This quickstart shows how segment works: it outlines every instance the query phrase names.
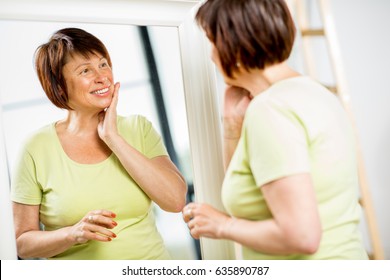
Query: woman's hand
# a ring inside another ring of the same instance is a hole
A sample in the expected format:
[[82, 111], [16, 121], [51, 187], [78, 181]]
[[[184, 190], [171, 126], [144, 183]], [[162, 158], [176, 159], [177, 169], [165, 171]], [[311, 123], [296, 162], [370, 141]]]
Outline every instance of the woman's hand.
[[242, 88], [232, 86], [228, 86], [225, 91], [223, 113], [223, 117], [224, 137], [230, 139], [237, 139], [240, 137], [243, 120], [247, 109], [252, 98], [249, 92]]
[[198, 240], [201, 237], [206, 237], [210, 238], [219, 239], [224, 238], [224, 233], [228, 231], [230, 227], [233, 220], [232, 218], [224, 213], [217, 210], [211, 206], [207, 204], [194, 203], [190, 203], [184, 207], [182, 212], [184, 221], [186, 222], [190, 230], [191, 235]]
[[106, 242], [111, 240], [116, 237], [116, 234], [109, 230], [117, 226], [117, 223], [112, 219], [116, 217], [116, 214], [110, 211], [106, 210], [95, 210], [88, 213], [76, 224], [70, 228], [70, 235], [74, 243], [85, 243], [90, 240], [93, 240]]
[[225, 171], [227, 169], [230, 163], [232, 157], [237, 146], [239, 139], [241, 135], [241, 131], [244, 118], [246, 111], [252, 98], [249, 92], [242, 88], [232, 86], [228, 86], [225, 91], [224, 103], [223, 118], [223, 135], [224, 139], [223, 150], [223, 158]]
[[118, 102], [118, 96], [120, 85], [120, 83], [116, 83], [114, 86], [114, 90], [110, 106], [103, 111], [99, 113], [99, 117], [98, 132], [100, 138], [107, 144], [107, 140], [108, 141], [114, 136], [118, 133], [117, 130], [117, 113], [116, 109]]

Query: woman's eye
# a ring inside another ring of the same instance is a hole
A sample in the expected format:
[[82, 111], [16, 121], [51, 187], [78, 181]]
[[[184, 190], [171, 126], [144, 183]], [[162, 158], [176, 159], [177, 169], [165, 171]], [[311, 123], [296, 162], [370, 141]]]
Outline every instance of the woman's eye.
[[84, 69], [80, 72], [80, 74], [84, 74], [88, 73], [89, 69], [86, 68]]
[[101, 67], [108, 67], [108, 63], [107, 62], [103, 62], [101, 65]]

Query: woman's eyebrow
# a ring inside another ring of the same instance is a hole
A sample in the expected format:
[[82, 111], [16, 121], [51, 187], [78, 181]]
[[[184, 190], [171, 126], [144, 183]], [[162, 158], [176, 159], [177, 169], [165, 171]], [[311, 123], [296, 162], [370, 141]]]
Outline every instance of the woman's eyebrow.
[[79, 68], [83, 66], [89, 65], [91, 63], [89, 62], [85, 62], [87, 63], [82, 63], [75, 67], [74, 70], [75, 71]]

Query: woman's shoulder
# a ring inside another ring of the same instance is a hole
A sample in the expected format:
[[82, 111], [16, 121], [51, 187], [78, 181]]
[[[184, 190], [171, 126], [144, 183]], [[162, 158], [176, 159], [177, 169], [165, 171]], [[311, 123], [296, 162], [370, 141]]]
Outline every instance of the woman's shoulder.
[[118, 116], [117, 119], [118, 127], [121, 128], [130, 129], [128, 128], [137, 129], [144, 127], [146, 125], [151, 125], [151, 122], [145, 116], [137, 114], [132, 114], [134, 115], [122, 116]]
[[145, 141], [155, 140], [160, 137], [156, 132], [151, 122], [145, 116], [141, 115], [131, 115], [126, 117], [122, 116], [118, 116], [117, 123], [118, 133], [129, 143], [140, 150], [144, 150]]
[[277, 82], [265, 91], [254, 98], [253, 103], [251, 107], [271, 107], [279, 110], [288, 109], [286, 110], [296, 109], [300, 107], [309, 105], [314, 106], [330, 102], [335, 102], [337, 99], [329, 90], [317, 81], [307, 76], [298, 76]]
[[24, 141], [24, 146], [29, 150], [33, 150], [39, 147], [44, 147], [48, 145], [54, 138], [55, 127], [55, 123], [50, 123], [39, 128], [34, 131], [30, 132], [27, 136]]

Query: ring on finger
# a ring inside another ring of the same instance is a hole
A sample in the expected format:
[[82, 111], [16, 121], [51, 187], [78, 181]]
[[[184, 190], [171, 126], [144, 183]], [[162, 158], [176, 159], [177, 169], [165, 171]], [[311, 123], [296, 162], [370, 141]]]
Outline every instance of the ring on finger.
[[94, 223], [94, 220], [92, 215], [89, 215], [88, 218], [88, 222], [90, 223]]
[[186, 211], [186, 214], [190, 219], [193, 218], [192, 212], [192, 208], [188, 208]]

